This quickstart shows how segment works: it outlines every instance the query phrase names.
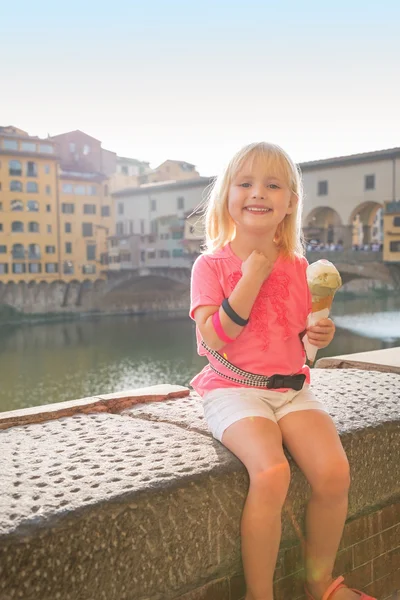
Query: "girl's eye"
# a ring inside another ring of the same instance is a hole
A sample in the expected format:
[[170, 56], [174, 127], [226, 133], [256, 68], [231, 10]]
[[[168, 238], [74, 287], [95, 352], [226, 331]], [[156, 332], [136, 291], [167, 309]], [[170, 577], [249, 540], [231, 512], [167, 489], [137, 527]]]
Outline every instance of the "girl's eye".
[[273, 189], [279, 189], [279, 186], [275, 184], [270, 184], [269, 187], [271, 187]]
[[251, 186], [251, 184], [246, 182], [239, 185], [242, 187], [247, 188]]

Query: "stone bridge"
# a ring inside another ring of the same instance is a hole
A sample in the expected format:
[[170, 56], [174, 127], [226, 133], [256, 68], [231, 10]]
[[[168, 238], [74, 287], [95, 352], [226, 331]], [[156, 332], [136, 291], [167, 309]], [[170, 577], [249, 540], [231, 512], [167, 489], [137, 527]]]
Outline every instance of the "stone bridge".
[[[11, 307], [26, 314], [86, 312], [97, 311], [139, 313], [165, 310], [184, 309], [188, 302], [191, 263], [186, 267], [146, 267], [131, 271], [110, 274], [110, 278], [106, 280], [65, 282], [61, 280], [50, 283], [45, 282], [17, 283], [0, 283], [0, 305]], [[344, 284], [352, 280], [361, 278], [381, 281], [400, 289], [400, 265], [389, 265], [382, 262], [382, 252], [345, 250], [343, 251], [314, 251], [306, 254], [310, 263], [322, 258], [330, 260], [339, 269]]]

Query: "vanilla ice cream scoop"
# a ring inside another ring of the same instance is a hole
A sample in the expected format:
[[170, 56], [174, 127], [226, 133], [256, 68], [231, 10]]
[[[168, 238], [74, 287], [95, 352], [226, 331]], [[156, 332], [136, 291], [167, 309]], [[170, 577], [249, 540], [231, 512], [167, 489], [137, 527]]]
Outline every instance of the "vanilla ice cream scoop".
[[308, 285], [313, 299], [324, 298], [328, 296], [333, 296], [337, 290], [341, 287], [342, 283], [341, 277], [335, 266], [330, 262], [324, 259], [321, 259], [308, 266], [306, 273]]

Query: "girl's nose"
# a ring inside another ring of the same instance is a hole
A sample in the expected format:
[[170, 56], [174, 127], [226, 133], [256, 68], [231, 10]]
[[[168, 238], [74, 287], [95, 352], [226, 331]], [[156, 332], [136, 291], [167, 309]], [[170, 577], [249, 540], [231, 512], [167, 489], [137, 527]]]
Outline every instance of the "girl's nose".
[[253, 198], [257, 198], [264, 199], [264, 191], [260, 189], [254, 188], [253, 187], [253, 192], [252, 196]]

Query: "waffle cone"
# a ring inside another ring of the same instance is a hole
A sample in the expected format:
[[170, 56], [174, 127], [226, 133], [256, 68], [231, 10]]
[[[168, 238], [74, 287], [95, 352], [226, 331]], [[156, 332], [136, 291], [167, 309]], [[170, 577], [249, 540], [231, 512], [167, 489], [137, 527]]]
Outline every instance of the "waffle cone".
[[312, 302], [312, 313], [317, 312], [321, 310], [326, 309], [330, 310], [333, 302], [334, 295], [330, 295], [323, 298], [319, 297], [314, 299], [313, 297]]

